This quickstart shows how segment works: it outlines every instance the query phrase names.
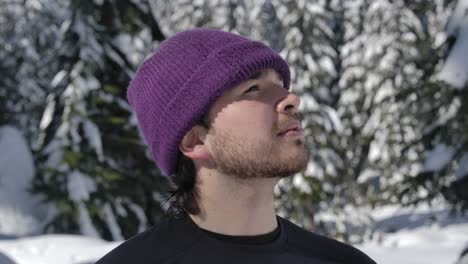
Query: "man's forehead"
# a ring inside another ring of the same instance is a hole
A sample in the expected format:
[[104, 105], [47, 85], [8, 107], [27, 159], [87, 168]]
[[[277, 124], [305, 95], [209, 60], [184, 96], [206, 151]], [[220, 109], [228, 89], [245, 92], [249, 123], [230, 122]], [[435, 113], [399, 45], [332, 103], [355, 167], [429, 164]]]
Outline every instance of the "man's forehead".
[[227, 99], [231, 97], [238, 97], [239, 92], [243, 90], [246, 86], [251, 85], [252, 81], [257, 81], [268, 78], [269, 79], [276, 79], [276, 81], [283, 83], [283, 78], [276, 70], [269, 68], [266, 69], [262, 69], [255, 72], [248, 78], [230, 89], [225, 91], [221, 96], [221, 98], [225, 98]]
[[247, 80], [248, 81], [253, 80], [257, 80], [265, 77], [270, 73], [274, 74], [280, 81], [283, 81], [283, 79], [281, 75], [276, 71], [273, 69], [262, 69], [253, 73]]
[[277, 81], [282, 83], [283, 81], [282, 77], [276, 70], [268, 68], [269, 69], [262, 69], [255, 72], [247, 79], [233, 87], [227, 90], [215, 101], [215, 105], [218, 104], [223, 104], [228, 103], [234, 100], [234, 101], [238, 99], [243, 90], [245, 90], [246, 86], [253, 84], [252, 81], [261, 80], [265, 78], [269, 78], [277, 79]]
[[237, 97], [240, 91], [242, 90], [248, 85], [254, 81], [258, 81], [267, 78], [272, 78], [270, 77], [276, 75], [276, 79], [282, 82], [281, 76], [275, 70], [271, 69], [263, 69], [257, 71], [253, 73], [250, 77], [234, 86], [230, 89], [226, 90], [221, 96], [221, 98], [228, 98], [233, 96]]

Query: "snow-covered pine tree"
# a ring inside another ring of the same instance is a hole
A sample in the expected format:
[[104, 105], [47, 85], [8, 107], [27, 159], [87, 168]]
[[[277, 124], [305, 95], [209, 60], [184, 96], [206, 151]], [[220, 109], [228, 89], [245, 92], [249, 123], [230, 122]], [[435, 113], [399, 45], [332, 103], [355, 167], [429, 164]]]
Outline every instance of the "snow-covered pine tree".
[[283, 180], [279, 187], [279, 202], [282, 208], [290, 218], [304, 227], [317, 232], [344, 239], [346, 230], [343, 220], [347, 218], [344, 213], [345, 203], [349, 205], [353, 204], [352, 200], [346, 198], [345, 190], [353, 190], [352, 183], [345, 179], [349, 176], [344, 172], [344, 161], [339, 149], [343, 127], [337, 113], [336, 106], [339, 96], [336, 83], [341, 72], [341, 66], [340, 49], [343, 44], [344, 30], [343, 3], [335, 1], [289, 1], [283, 5], [279, 0], [277, 6], [278, 14], [286, 32], [285, 47], [282, 53], [291, 65], [293, 80], [293, 91], [301, 96], [302, 103], [301, 110], [304, 116], [304, 122], [311, 158], [305, 172], [292, 178]]
[[6, 123], [17, 127], [30, 142], [34, 142], [33, 138], [37, 135], [37, 128], [46, 95], [44, 79], [52, 74], [42, 68], [48, 62], [44, 52], [50, 49], [52, 44], [50, 40], [54, 38], [53, 30], [45, 25], [53, 24], [53, 18], [44, 14], [41, 9], [39, 3], [32, 1], [23, 1], [13, 0], [1, 3], [0, 14], [0, 69], [2, 76], [0, 83], [1, 111], [1, 125]]
[[[426, 2], [390, 1], [367, 2], [363, 1], [346, 1], [346, 20], [352, 22], [351, 27], [347, 26], [345, 44], [342, 48], [342, 71], [338, 85], [341, 94], [337, 109], [346, 132], [346, 139], [342, 140], [343, 154], [351, 151], [349, 155], [343, 156], [351, 182], [356, 181], [359, 187], [355, 193], [348, 192], [347, 201], [356, 201], [358, 205], [365, 205], [362, 199], [369, 201], [371, 206], [405, 202], [405, 198], [401, 196], [403, 184], [414, 175], [425, 151], [420, 145], [410, 149], [406, 148], [418, 140], [423, 120], [418, 112], [426, 106], [438, 108], [430, 96], [415, 96], [421, 93], [435, 76], [435, 69], [443, 60], [443, 55], [447, 48], [447, 39], [444, 33], [445, 26], [454, 4], [443, 1]], [[417, 184], [411, 186], [411, 191], [422, 187]]]
[[1, 153], [0, 158], [0, 202], [0, 232], [4, 234], [21, 235], [26, 235], [40, 231], [40, 223], [45, 215], [43, 207], [38, 204], [39, 197], [29, 193], [31, 180], [34, 176], [34, 167], [32, 154], [30, 148], [31, 137], [37, 134], [34, 126], [38, 124], [39, 115], [38, 110], [42, 109], [41, 103], [44, 98], [42, 83], [33, 77], [43, 76], [44, 72], [39, 71], [41, 63], [38, 54], [38, 50], [43, 50], [49, 47], [47, 39], [51, 35], [49, 30], [43, 30], [43, 36], [34, 43], [28, 37], [41, 27], [39, 20], [46, 23], [47, 19], [40, 19], [41, 14], [31, 3], [20, 1], [10, 1], [0, 3], [0, 73], [2, 77], [0, 81], [0, 149]]
[[11, 37], [7, 38], [7, 36], [13, 36], [15, 31], [12, 25], [6, 23], [10, 17], [15, 16], [14, 11], [11, 5], [9, 6], [4, 5], [0, 10], [0, 74], [5, 77], [0, 79], [0, 126], [7, 124], [11, 124], [13, 116], [12, 111], [11, 101], [16, 101], [14, 98], [16, 94], [12, 88], [14, 82], [11, 78], [15, 75], [12, 74], [13, 66], [16, 62], [17, 57], [13, 48], [12, 41], [13, 41]]
[[41, 0], [26, 2], [18, 7], [20, 11], [31, 15], [24, 18], [17, 16], [15, 22], [22, 22], [23, 27], [16, 30], [12, 36], [21, 39], [17, 43], [25, 43], [24, 53], [17, 56], [19, 62], [11, 75], [10, 87], [16, 87], [20, 90], [38, 88], [36, 110], [22, 113], [22, 118], [29, 121], [32, 132], [29, 138], [36, 158], [37, 174], [33, 187], [35, 192], [43, 194], [47, 202], [55, 207], [45, 231], [81, 233], [111, 239], [121, 239], [129, 237], [153, 224], [162, 214], [161, 201], [166, 182], [156, 169], [138, 133], [135, 120], [125, 100], [126, 87], [138, 63], [154, 49], [153, 41], [164, 39], [145, 1], [139, 1], [63, 1]]
[[405, 147], [402, 154], [417, 150], [422, 150], [419, 161], [414, 162], [418, 169], [411, 176], [404, 179], [397, 193], [402, 201], [407, 204], [416, 204], [422, 202], [432, 203], [442, 197], [451, 203], [453, 211], [459, 213], [466, 213], [468, 208], [468, 136], [468, 118], [466, 114], [468, 110], [468, 64], [459, 62], [467, 51], [468, 37], [468, 1], [457, 1], [453, 12], [449, 14], [449, 22], [446, 14], [441, 16], [437, 11], [442, 9], [446, 3], [441, 1], [431, 9], [424, 6], [414, 4], [410, 6], [422, 24], [426, 23], [424, 34], [419, 35], [421, 42], [418, 46], [425, 57], [421, 57], [415, 64], [422, 73], [420, 83], [416, 86], [403, 90], [399, 97], [399, 101], [404, 101], [405, 108], [409, 110], [405, 114], [415, 116], [418, 121], [417, 126], [418, 136]]

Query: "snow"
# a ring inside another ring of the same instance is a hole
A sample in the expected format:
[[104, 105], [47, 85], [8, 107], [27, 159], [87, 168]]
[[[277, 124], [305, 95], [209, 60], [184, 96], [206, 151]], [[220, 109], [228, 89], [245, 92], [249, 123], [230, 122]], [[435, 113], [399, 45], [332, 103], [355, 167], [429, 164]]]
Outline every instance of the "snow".
[[44, 111], [40, 122], [39, 129], [41, 130], [45, 130], [50, 124], [52, 120], [54, 111], [55, 109], [55, 103], [54, 96], [51, 94], [47, 96], [47, 105]]
[[378, 264], [393, 263], [430, 264], [437, 264], [446, 263], [451, 264], [455, 263], [463, 250], [468, 244], [468, 216], [452, 216], [449, 211], [443, 208], [443, 205], [435, 206], [422, 205], [412, 208], [402, 208], [394, 206], [389, 206], [375, 210], [372, 214], [376, 221], [377, 235], [370, 241], [358, 246], [357, 247], [365, 252], [372, 257]]
[[454, 154], [452, 149], [448, 148], [447, 147], [446, 145], [442, 144], [438, 144], [428, 155], [424, 164], [424, 171], [438, 171], [447, 165], [447, 163], [451, 161], [452, 159], [453, 154]]
[[69, 194], [69, 198], [73, 201], [78, 203], [78, 220], [80, 228], [81, 233], [91, 237], [100, 238], [99, 233], [93, 225], [91, 218], [87, 209], [84, 202], [90, 199], [90, 193], [95, 191], [96, 189], [95, 183], [93, 181], [90, 177], [77, 170], [73, 170], [68, 176], [67, 189]]
[[316, 73], [318, 70], [318, 66], [317, 64], [312, 57], [310, 53], [306, 53], [308, 54], [305, 54], [304, 58], [309, 71], [313, 73]]
[[15, 239], [0, 240], [0, 252], [4, 254], [16, 264], [78, 264], [93, 263], [103, 255], [122, 242], [106, 242], [100, 239], [74, 235], [44, 235], [38, 236]]
[[304, 93], [306, 94], [301, 95], [301, 104], [299, 105], [299, 109], [302, 111], [314, 111], [316, 112], [320, 110], [320, 107], [318, 103], [314, 97], [308, 93]]
[[68, 180], [67, 187], [70, 199], [76, 202], [85, 201], [89, 199], [89, 194], [95, 191], [96, 187], [94, 181], [87, 176], [80, 172], [74, 169], [68, 176]]
[[374, 110], [362, 129], [361, 133], [364, 135], [370, 136], [374, 134], [376, 129], [378, 129], [378, 128], [381, 123], [381, 109], [378, 109], [378, 108]]
[[63, 70], [61, 70], [55, 75], [51, 82], [50, 86], [53, 88], [54, 88], [64, 80], [67, 74], [67, 71]]
[[84, 120], [83, 125], [84, 133], [88, 141], [96, 153], [99, 161], [103, 161], [103, 152], [101, 136], [98, 126], [93, 122], [89, 120]]
[[103, 208], [103, 212], [105, 216], [106, 223], [109, 228], [112, 235], [113, 240], [123, 240], [124, 238], [122, 234], [116, 219], [109, 204], [106, 204]]
[[30, 182], [34, 174], [34, 168], [33, 159], [26, 142], [20, 131], [14, 127], [10, 126], [4, 126], [0, 128], [0, 152], [3, 153], [0, 158], [0, 234], [9, 234], [22, 235], [36, 232], [39, 228], [39, 220], [42, 215], [38, 206], [39, 198], [33, 195], [28, 191]]
[[460, 178], [468, 175], [468, 153], [467, 153], [463, 155], [459, 162], [459, 166], [458, 170], [456, 174], [456, 177]]
[[310, 175], [312, 177], [316, 178], [320, 180], [323, 180], [324, 178], [325, 177], [323, 168], [313, 160], [311, 160], [307, 165], [307, 167], [304, 174], [306, 175]]
[[79, 224], [81, 233], [87, 236], [95, 238], [99, 238], [100, 237], [98, 232], [95, 227], [94, 227], [88, 211], [83, 203], [81, 201], [78, 206], [78, 215], [79, 213], [78, 220]]
[[463, 249], [463, 246], [466, 245], [468, 230], [468, 224], [463, 225], [456, 225], [445, 228], [436, 227], [413, 230], [406, 230], [387, 236], [382, 244], [374, 242], [365, 244], [358, 247], [372, 257], [378, 264], [393, 263], [430, 264], [455, 263]]
[[142, 208], [139, 206], [133, 203], [129, 203], [129, 206], [138, 219], [140, 224], [139, 227], [139, 232], [145, 231], [144, 230], [147, 225], [147, 222], [145, 214]]
[[450, 120], [454, 117], [455, 117], [460, 108], [462, 104], [461, 100], [457, 97], [455, 97], [447, 108], [446, 110], [445, 107], [441, 107], [438, 111], [439, 111], [439, 116], [437, 120], [426, 128], [424, 129], [423, 134], [427, 134], [429, 133], [440, 126], [444, 125]]
[[358, 177], [357, 182], [360, 183], [364, 183], [369, 182], [373, 180], [378, 180], [379, 172], [375, 170], [371, 169], [367, 168], [369, 169], [365, 169]]
[[454, 13], [449, 23], [447, 33], [456, 36], [456, 41], [445, 63], [443, 68], [439, 74], [438, 78], [452, 85], [456, 88], [461, 88], [468, 82], [468, 60], [466, 60], [466, 55], [468, 51], [468, 15], [466, 12], [468, 9], [468, 0], [460, 0], [455, 8]]
[[333, 130], [335, 130], [338, 134], [342, 133], [344, 129], [339, 116], [335, 109], [332, 108], [326, 105], [323, 105], [321, 109], [326, 116], [327, 116], [330, 123], [327, 122], [325, 123], [327, 131], [331, 131], [333, 126]]
[[301, 192], [309, 194], [312, 194], [312, 190], [310, 186], [306, 181], [302, 175], [295, 175], [293, 178], [293, 185], [301, 191]]
[[319, 63], [321, 69], [325, 70], [327, 72], [331, 75], [333, 76], [336, 75], [335, 66], [333, 63], [332, 59], [329, 57], [323, 56], [325, 57], [320, 58], [318, 62], [318, 65]]
[[125, 54], [127, 60], [134, 66], [138, 66], [152, 48], [149, 39], [151, 39], [151, 34], [149, 30], [145, 28], [135, 36], [129, 35], [131, 34], [121, 33], [114, 38], [113, 44], [120, 50], [122, 54]]

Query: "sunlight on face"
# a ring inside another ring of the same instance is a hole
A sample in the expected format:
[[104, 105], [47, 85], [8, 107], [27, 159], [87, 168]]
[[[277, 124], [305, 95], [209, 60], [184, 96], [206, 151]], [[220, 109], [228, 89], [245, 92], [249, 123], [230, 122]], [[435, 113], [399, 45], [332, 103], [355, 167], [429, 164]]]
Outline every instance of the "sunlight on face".
[[297, 116], [297, 108], [299, 104], [299, 99], [284, 88], [278, 74], [273, 70], [262, 70], [255, 79], [244, 81], [223, 95], [212, 107], [209, 114], [212, 124], [206, 142], [211, 153], [216, 167], [222, 172], [242, 178], [263, 177], [285, 177], [303, 170], [306, 166], [309, 158], [309, 154], [305, 146], [303, 136], [299, 135], [286, 136], [278, 134], [291, 124], [298, 123]]

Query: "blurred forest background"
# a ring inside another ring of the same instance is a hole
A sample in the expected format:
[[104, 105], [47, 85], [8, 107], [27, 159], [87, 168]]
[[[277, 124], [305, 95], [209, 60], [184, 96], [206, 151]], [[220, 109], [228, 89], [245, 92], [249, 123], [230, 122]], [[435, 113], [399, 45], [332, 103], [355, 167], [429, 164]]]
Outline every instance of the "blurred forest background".
[[[278, 212], [307, 229], [353, 243], [359, 243], [374, 236], [376, 226], [372, 211], [391, 206], [410, 208], [422, 205], [445, 209], [448, 217], [466, 215], [468, 206], [468, 76], [467, 53], [459, 50], [468, 46], [467, 1], [437, 0], [433, 1], [379, 0], [317, 1], [295, 0], [218, 0], [206, 1], [170, 0], [96, 0], [92, 1], [50, 0], [0, 0], [0, 137], [1, 145], [0, 171], [0, 204], [21, 203], [27, 212], [10, 210], [0, 216], [0, 233], [8, 233], [6, 222], [14, 222], [17, 234], [66, 232], [117, 240], [128, 238], [154, 224], [163, 216], [168, 183], [155, 166], [137, 128], [136, 119], [125, 99], [127, 85], [139, 64], [157, 48], [161, 41], [179, 31], [197, 27], [210, 27], [238, 33], [267, 43], [290, 63], [292, 74], [292, 91], [301, 96], [307, 140], [312, 154], [307, 170], [281, 182], [276, 189]], [[23, 178], [34, 203], [11, 198], [17, 194], [14, 188], [1, 186]], [[20, 170], [10, 168], [19, 163]], [[436, 222], [441, 219], [433, 218], [426, 220]]]

